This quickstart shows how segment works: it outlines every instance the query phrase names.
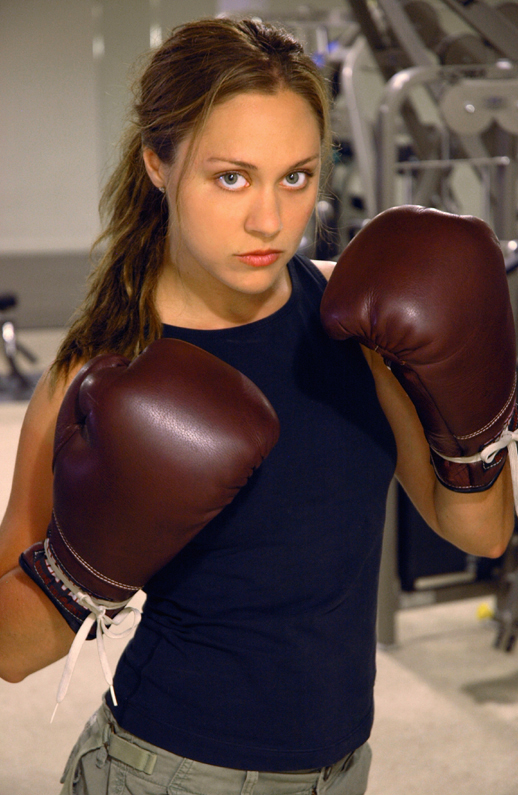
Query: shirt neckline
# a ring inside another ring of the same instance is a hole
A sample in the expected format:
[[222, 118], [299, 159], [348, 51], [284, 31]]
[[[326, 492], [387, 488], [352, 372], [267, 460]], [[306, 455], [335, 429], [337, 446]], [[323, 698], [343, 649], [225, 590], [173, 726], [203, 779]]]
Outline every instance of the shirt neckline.
[[238, 336], [246, 334], [250, 330], [257, 330], [277, 323], [293, 310], [300, 284], [295, 262], [297, 254], [287, 264], [292, 287], [290, 295], [286, 303], [269, 315], [263, 318], [243, 324], [217, 329], [197, 329], [164, 323], [161, 325], [164, 331], [168, 330], [170, 334], [176, 333], [186, 335], [197, 335], [204, 336], [209, 335], [220, 336], [229, 335]]

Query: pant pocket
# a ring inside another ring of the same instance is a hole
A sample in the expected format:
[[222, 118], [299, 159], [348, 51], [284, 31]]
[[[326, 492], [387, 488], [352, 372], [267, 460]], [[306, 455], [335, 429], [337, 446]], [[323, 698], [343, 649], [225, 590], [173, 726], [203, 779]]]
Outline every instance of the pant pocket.
[[[60, 782], [63, 786], [59, 795], [86, 795], [87, 791], [81, 781], [84, 758], [89, 756], [94, 757], [94, 763], [100, 773], [101, 769], [98, 762], [102, 762], [103, 755], [105, 756], [103, 744], [102, 729], [96, 712], [87, 722], [79, 738], [73, 748], [69, 756]], [[107, 790], [99, 788], [95, 791], [97, 795], [103, 794]]]
[[167, 786], [159, 782], [153, 781], [153, 777], [133, 771], [132, 769], [125, 765], [109, 759], [109, 787], [108, 791], [109, 795], [115, 793], [119, 794], [118, 784], [122, 784], [120, 791], [120, 795], [167, 795]]
[[372, 753], [369, 744], [366, 743], [355, 751], [349, 759], [345, 760], [342, 769], [335, 775], [330, 778], [327, 786], [317, 789], [317, 793], [324, 795], [365, 795], [367, 789]]

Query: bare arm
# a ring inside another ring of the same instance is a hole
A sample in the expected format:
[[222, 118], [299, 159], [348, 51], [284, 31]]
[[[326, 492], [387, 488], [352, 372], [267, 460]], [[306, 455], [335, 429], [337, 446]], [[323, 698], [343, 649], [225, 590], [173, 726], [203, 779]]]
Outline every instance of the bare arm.
[[442, 537], [469, 553], [480, 556], [497, 557], [504, 553], [514, 528], [514, 511], [511, 480], [508, 462], [494, 485], [486, 491], [473, 493], [459, 493], [445, 488], [437, 479], [430, 461], [429, 447], [413, 404], [397, 380], [386, 366], [379, 355], [368, 349], [363, 350], [373, 373], [379, 400], [395, 435], [398, 454], [396, 476], [416, 508], [430, 527]]
[[45, 376], [40, 380], [27, 411], [21, 431], [9, 503], [0, 528], [0, 677], [11, 682], [20, 681], [28, 675], [66, 655], [75, 635], [57, 610], [44, 594], [18, 566], [18, 558], [21, 552], [34, 543], [44, 538], [52, 509], [52, 457], [54, 430], [60, 405], [68, 384], [79, 368], [75, 368], [66, 383], [59, 384], [54, 391], [50, 390]]

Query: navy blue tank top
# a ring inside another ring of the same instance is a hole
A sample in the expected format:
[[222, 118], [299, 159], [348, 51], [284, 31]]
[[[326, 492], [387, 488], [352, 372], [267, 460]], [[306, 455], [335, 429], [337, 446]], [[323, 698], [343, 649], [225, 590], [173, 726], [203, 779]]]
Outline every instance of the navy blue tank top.
[[278, 412], [281, 430], [279, 442], [231, 505], [212, 521], [146, 586], [147, 598], [142, 621], [119, 661], [114, 683], [119, 706], [108, 701], [120, 725], [142, 739], [174, 753], [209, 764], [240, 769], [280, 771], [328, 766], [367, 741], [372, 725], [375, 666], [376, 594], [387, 489], [394, 472], [396, 451], [393, 436], [376, 398], [372, 374], [356, 342], [330, 341], [321, 328], [318, 309], [326, 280], [309, 260], [297, 255], [289, 264], [293, 290], [287, 303], [271, 316], [246, 325], [210, 331], [164, 326], [164, 335], [194, 343], [233, 365], [258, 385]]

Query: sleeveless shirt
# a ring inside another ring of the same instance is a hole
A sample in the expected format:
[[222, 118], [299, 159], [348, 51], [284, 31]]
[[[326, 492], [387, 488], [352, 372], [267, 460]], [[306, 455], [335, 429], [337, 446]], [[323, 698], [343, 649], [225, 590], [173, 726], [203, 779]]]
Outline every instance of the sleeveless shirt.
[[318, 311], [326, 280], [310, 260], [297, 255], [288, 264], [293, 290], [286, 304], [268, 318], [236, 327], [207, 331], [164, 326], [164, 336], [178, 338], [202, 347], [247, 375], [267, 396], [280, 417], [280, 441], [235, 499], [148, 583], [142, 621], [119, 661], [114, 683], [118, 706], [107, 700], [120, 726], [142, 739], [178, 755], [209, 764], [240, 769], [283, 771], [329, 766], [367, 740], [372, 726], [375, 667], [376, 594], [387, 490], [395, 468], [395, 445], [391, 430], [377, 401], [372, 374], [356, 341], [331, 341], [322, 330]]

